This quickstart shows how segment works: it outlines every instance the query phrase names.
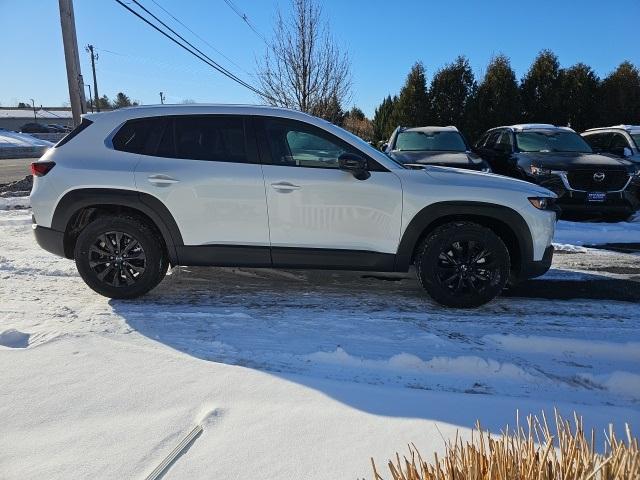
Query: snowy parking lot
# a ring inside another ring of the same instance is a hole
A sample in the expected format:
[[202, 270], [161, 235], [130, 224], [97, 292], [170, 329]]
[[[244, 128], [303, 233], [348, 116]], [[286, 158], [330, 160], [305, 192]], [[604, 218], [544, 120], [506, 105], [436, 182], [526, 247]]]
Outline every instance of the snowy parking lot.
[[32, 237], [30, 211], [17, 199], [6, 200], [0, 215], [0, 478], [144, 478], [197, 422], [204, 426], [204, 432], [164, 478], [370, 478], [369, 457], [380, 463], [412, 441], [428, 454], [442, 448], [442, 438], [469, 431], [477, 418], [495, 433], [519, 415], [558, 408], [568, 416], [573, 410], [585, 416], [586, 425], [601, 430], [610, 422], [640, 428], [640, 269], [637, 254], [585, 248], [595, 243], [629, 243], [640, 238], [640, 221], [615, 225], [559, 223], [557, 240], [559, 249], [549, 274], [507, 291], [501, 298], [477, 310], [447, 310], [433, 303], [420, 289], [413, 276], [363, 273], [175, 267], [157, 289], [137, 301], [112, 301], [91, 292], [77, 275], [74, 263], [39, 250]]

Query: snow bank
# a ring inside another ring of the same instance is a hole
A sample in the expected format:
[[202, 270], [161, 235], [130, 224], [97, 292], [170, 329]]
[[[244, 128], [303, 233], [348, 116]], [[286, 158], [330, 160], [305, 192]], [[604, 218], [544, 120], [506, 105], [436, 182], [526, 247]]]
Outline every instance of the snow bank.
[[21, 209], [25, 209], [30, 207], [30, 197], [0, 197], [0, 210]]
[[640, 375], [634, 373], [623, 371], [616, 371], [609, 374], [599, 375], [584, 374], [580, 376], [595, 385], [608, 390], [618, 395], [625, 396], [634, 401], [640, 401]]
[[19, 133], [2, 129], [0, 129], [0, 159], [8, 158], [31, 157], [40, 157], [46, 150], [54, 145], [52, 142], [38, 139], [28, 134]]
[[556, 227], [554, 242], [561, 244], [582, 245], [600, 245], [610, 243], [640, 243], [640, 215], [636, 215], [633, 221], [629, 222], [608, 223], [580, 222], [559, 221]]
[[549, 355], [557, 355], [563, 353], [593, 357], [601, 357], [614, 358], [640, 362], [640, 342], [627, 342], [623, 343], [604, 341], [593, 339], [586, 340], [576, 339], [569, 339], [565, 337], [527, 336], [522, 336], [493, 334], [484, 336], [485, 341], [494, 343], [502, 349], [513, 352], [542, 354]]
[[492, 359], [487, 359], [474, 356], [447, 357], [441, 356], [434, 357], [426, 361], [413, 354], [401, 353], [393, 356], [386, 360], [376, 360], [359, 358], [350, 355], [341, 347], [332, 352], [316, 352], [306, 356], [307, 360], [323, 364], [336, 365], [349, 368], [393, 371], [400, 375], [405, 375], [409, 373], [422, 373], [440, 375], [452, 375], [465, 377], [482, 378], [490, 377], [508, 379], [518, 379], [526, 381], [534, 381], [532, 377], [515, 365], [502, 363]]
[[0, 149], [4, 148], [19, 147], [52, 147], [54, 144], [48, 141], [39, 139], [28, 134], [21, 133], [0, 129]]

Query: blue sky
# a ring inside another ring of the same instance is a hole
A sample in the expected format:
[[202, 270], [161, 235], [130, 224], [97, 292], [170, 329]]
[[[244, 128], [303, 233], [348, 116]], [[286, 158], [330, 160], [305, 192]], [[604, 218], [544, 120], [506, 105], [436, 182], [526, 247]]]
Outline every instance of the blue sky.
[[[640, 65], [639, 30], [640, 0], [591, 1], [538, 0], [534, 2], [425, 0], [387, 1], [325, 0], [320, 2], [336, 41], [350, 53], [353, 82], [352, 104], [359, 105], [369, 116], [385, 95], [399, 90], [411, 65], [418, 60], [424, 62], [429, 78], [440, 67], [462, 54], [468, 57], [477, 77], [481, 77], [492, 54], [503, 53], [509, 56], [518, 77], [523, 75], [537, 53], [544, 48], [552, 49], [565, 67], [580, 61], [590, 65], [603, 77], [625, 59]], [[99, 92], [111, 97], [121, 90], [145, 104], [160, 102], [158, 92], [164, 91], [169, 104], [190, 98], [198, 102], [225, 102], [257, 103], [255, 95], [206, 66], [133, 16], [112, 0], [74, 0], [78, 39], [81, 49], [82, 72], [86, 83], [91, 82], [91, 68], [83, 46], [92, 42], [100, 54], [97, 66]], [[5, 107], [33, 98], [37, 105], [59, 106], [68, 100], [57, 0], [0, 0], [0, 49], [1, 53], [0, 104]], [[257, 59], [262, 57], [266, 44], [221, 0], [155, 0], [237, 64], [232, 63], [186, 32], [185, 36], [216, 60], [249, 82]], [[285, 11], [289, 8], [289, 0], [232, 0], [266, 37], [271, 35], [275, 11], [278, 5]], [[152, 0], [138, 0], [152, 11], [162, 13]]]

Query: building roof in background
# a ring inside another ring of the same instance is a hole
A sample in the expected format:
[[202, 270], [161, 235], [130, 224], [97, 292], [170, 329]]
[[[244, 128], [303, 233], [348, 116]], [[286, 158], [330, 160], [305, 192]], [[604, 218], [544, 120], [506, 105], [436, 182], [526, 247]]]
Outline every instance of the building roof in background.
[[[71, 119], [72, 115], [71, 110], [66, 108], [36, 108], [36, 118], [41, 119]], [[33, 109], [15, 108], [0, 108], [0, 119], [7, 118], [24, 118], [25, 120], [33, 119], [34, 115]]]

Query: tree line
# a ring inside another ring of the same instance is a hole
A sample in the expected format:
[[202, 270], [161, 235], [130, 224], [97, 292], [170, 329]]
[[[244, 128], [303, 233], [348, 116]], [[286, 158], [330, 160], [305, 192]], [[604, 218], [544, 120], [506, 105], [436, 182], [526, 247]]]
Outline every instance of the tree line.
[[419, 62], [413, 65], [400, 92], [394, 96], [388, 95], [376, 109], [372, 121], [372, 141], [387, 140], [396, 126], [455, 125], [473, 142], [486, 130], [496, 126], [531, 122], [567, 125], [579, 132], [589, 128], [623, 123], [640, 124], [640, 70], [626, 60], [602, 80], [591, 67], [583, 63], [578, 63], [568, 68], [561, 68], [558, 58], [551, 50], [543, 50], [538, 55], [523, 78], [519, 82], [507, 56], [499, 55], [491, 59], [482, 80], [477, 81], [466, 57], [460, 56], [436, 72], [428, 85], [424, 65]]
[[87, 110], [90, 111], [93, 109], [106, 110], [115, 109], [139, 105], [138, 100], [132, 100], [129, 96], [122, 92], [118, 92], [113, 100], [110, 100], [106, 94], [98, 98], [97, 106], [94, 98], [86, 100]]

